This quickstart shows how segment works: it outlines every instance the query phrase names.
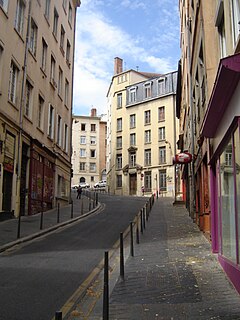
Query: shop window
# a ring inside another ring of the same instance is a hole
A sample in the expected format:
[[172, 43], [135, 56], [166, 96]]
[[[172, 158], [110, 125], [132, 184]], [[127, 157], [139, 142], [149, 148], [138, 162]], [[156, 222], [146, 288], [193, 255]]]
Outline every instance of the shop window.
[[221, 213], [222, 253], [225, 257], [230, 259], [232, 261], [236, 262], [236, 232], [235, 225], [236, 223], [235, 218], [234, 195], [234, 182], [233, 159], [233, 155], [232, 140], [230, 140], [224, 150], [220, 157], [220, 180], [221, 196], [220, 200], [221, 206]]

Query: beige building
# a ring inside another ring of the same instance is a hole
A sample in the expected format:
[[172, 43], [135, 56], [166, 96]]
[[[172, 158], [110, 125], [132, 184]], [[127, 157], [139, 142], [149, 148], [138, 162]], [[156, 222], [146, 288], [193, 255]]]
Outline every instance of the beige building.
[[71, 164], [71, 140], [72, 88], [76, 8], [80, 5], [80, 0], [1, 0], [0, 5], [0, 147], [0, 212], [7, 212], [14, 211], [15, 215], [33, 214], [40, 211], [49, 209], [56, 205], [57, 201], [65, 203], [69, 200]]
[[176, 136], [175, 99], [177, 76], [177, 72], [161, 75], [141, 72], [133, 70], [122, 71], [122, 60], [119, 58], [115, 58], [115, 69], [111, 84], [108, 93], [108, 137], [107, 160], [107, 182], [112, 193], [124, 195], [141, 195], [144, 187], [144, 194], [150, 194], [157, 191], [168, 196], [174, 196], [175, 190], [175, 168], [173, 165], [173, 157], [176, 153]]
[[179, 69], [177, 103], [177, 115], [180, 119], [180, 134], [179, 144], [181, 148], [190, 150], [194, 154], [192, 166], [186, 165], [182, 167], [182, 176], [185, 188], [185, 199], [191, 215], [211, 241], [213, 252], [218, 253], [218, 258], [226, 273], [240, 293], [240, 228], [240, 196], [240, 114], [239, 110], [240, 98], [240, 31], [239, 27], [240, 15], [240, 0], [216, 0], [212, 1], [186, 0], [179, 3], [181, 22], [181, 45], [182, 55]]
[[107, 124], [101, 116], [97, 116], [97, 110], [93, 108], [90, 116], [79, 116], [75, 115], [73, 116], [72, 137], [72, 145], [73, 149], [72, 160], [73, 175], [72, 182], [72, 186], [82, 183], [87, 182], [92, 188], [94, 184], [100, 180], [106, 180], [106, 132]]

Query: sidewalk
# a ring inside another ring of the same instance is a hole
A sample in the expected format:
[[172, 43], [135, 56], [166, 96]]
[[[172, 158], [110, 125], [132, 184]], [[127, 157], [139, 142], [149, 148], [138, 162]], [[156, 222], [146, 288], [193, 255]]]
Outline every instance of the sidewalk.
[[99, 205], [93, 209], [93, 205], [91, 201], [91, 207], [89, 207], [89, 200], [83, 193], [80, 199], [76, 199], [76, 192], [72, 191], [73, 207], [73, 213], [70, 204], [63, 207], [59, 207], [59, 215], [57, 208], [44, 212], [42, 218], [42, 230], [40, 230], [41, 218], [41, 213], [36, 214], [31, 216], [22, 216], [20, 226], [20, 236], [21, 237], [17, 238], [18, 234], [18, 228], [19, 220], [16, 218], [6, 220], [0, 222], [0, 252], [4, 251], [13, 246], [17, 244], [25, 242], [50, 232], [51, 231], [80, 219], [91, 213], [96, 211], [99, 207]]
[[[134, 257], [128, 257], [125, 264], [125, 278], [123, 282], [119, 277], [119, 260], [117, 251], [110, 261], [109, 266], [110, 287], [109, 292], [110, 299], [109, 304], [109, 320], [150, 320], [154, 319], [175, 320], [189, 320], [212, 319], [233, 320], [240, 319], [240, 296], [229, 282], [218, 262], [216, 255], [212, 254], [210, 244], [189, 217], [187, 212], [183, 205], [172, 206], [172, 199], [166, 198], [159, 198], [154, 204], [144, 231], [140, 236], [140, 244], [134, 244]], [[71, 311], [64, 319], [72, 320], [87, 319], [96, 320], [102, 318], [103, 271], [87, 291], [85, 296], [76, 301]], [[128, 245], [129, 240], [124, 239], [124, 247]], [[125, 248], [125, 256], [129, 255], [129, 249]]]

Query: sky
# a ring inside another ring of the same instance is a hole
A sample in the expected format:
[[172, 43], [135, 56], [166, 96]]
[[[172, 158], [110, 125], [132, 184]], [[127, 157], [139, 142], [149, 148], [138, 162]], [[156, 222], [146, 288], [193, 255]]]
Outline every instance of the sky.
[[81, 6], [77, 10], [76, 33], [74, 74], [73, 103], [73, 113], [76, 115], [90, 115], [91, 108], [96, 108], [98, 116], [102, 115], [107, 113], [107, 101], [106, 96], [113, 75], [114, 61], [114, 57], [120, 57], [123, 61], [123, 70], [133, 69], [146, 72], [166, 73], [177, 70], [177, 66], [180, 56], [179, 33], [179, 21], [178, 0], [81, 0]]

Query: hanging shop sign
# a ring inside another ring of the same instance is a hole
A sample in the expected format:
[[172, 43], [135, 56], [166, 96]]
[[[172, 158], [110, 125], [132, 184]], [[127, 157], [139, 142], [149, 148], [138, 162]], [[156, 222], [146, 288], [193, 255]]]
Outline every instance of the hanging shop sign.
[[183, 153], [176, 154], [174, 158], [173, 159], [173, 163], [177, 164], [181, 163], [180, 164], [190, 163], [192, 160], [192, 156], [191, 154], [187, 152], [183, 152]]

